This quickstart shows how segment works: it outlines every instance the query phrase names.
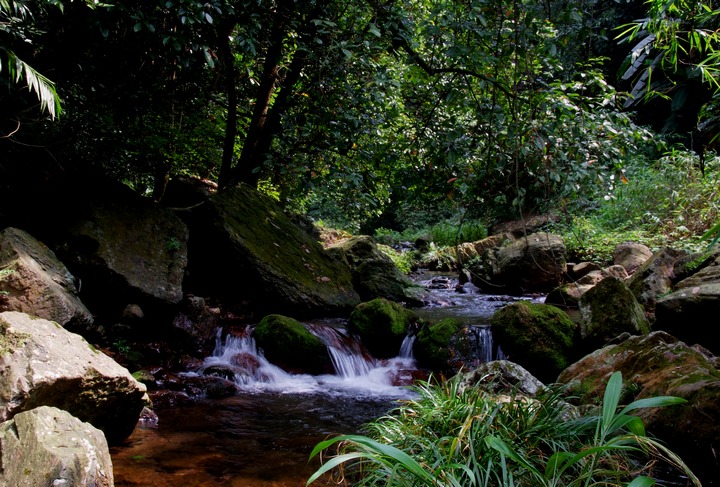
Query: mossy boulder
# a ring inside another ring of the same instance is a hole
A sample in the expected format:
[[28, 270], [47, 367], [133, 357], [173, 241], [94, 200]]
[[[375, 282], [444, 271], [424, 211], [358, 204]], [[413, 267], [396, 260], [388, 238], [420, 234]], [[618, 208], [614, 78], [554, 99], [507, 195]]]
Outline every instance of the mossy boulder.
[[328, 247], [329, 250], [347, 262], [352, 272], [353, 285], [363, 301], [369, 301], [376, 298], [383, 298], [393, 301], [406, 303], [411, 306], [422, 305], [427, 298], [427, 291], [414, 283], [400, 271], [393, 261], [379, 249], [374, 239], [368, 236], [355, 236]]
[[552, 305], [531, 303], [527, 301], [519, 301], [510, 304], [497, 311], [491, 319], [491, 327], [494, 341], [503, 351], [508, 359], [522, 366], [543, 382], [554, 382], [558, 374], [570, 364], [576, 355], [575, 349], [577, 326], [562, 310]]
[[383, 298], [378, 298], [357, 305], [350, 316], [348, 325], [351, 332], [359, 336], [366, 349], [376, 358], [391, 358], [397, 356], [409, 326], [417, 321], [415, 313], [399, 304]]
[[263, 351], [266, 358], [271, 362], [289, 372], [300, 372], [314, 374], [331, 373], [333, 369], [332, 362], [325, 344], [316, 336], [311, 333], [303, 324], [296, 320], [282, 315], [273, 314], [264, 317], [254, 329], [253, 334], [257, 344]]
[[353, 287], [352, 276], [347, 265], [323, 249], [316, 238], [297, 226], [283, 211], [275, 201], [244, 184], [240, 184], [216, 193], [202, 205], [197, 207], [189, 220], [192, 238], [189, 243], [190, 264], [188, 288], [198, 295], [217, 296], [228, 302], [247, 302], [252, 309], [265, 313], [290, 313], [294, 316], [338, 315], [349, 312], [361, 300]]
[[626, 404], [636, 399], [667, 395], [683, 397], [687, 403], [660, 408], [640, 409], [633, 413], [642, 418], [649, 433], [661, 439], [683, 458], [697, 473], [705, 472], [707, 476], [702, 480], [715, 480], [720, 464], [715, 453], [720, 450], [720, 371], [718, 367], [718, 359], [699, 347], [691, 346], [662, 331], [655, 331], [647, 335], [630, 337], [620, 343], [606, 346], [591, 353], [569, 367], [560, 374], [558, 381], [566, 385], [568, 395], [580, 404], [596, 404], [601, 401], [608, 379], [613, 372], [621, 371], [626, 391], [622, 397], [622, 403]]
[[479, 260], [471, 266], [474, 278], [473, 284], [489, 292], [497, 292], [501, 288], [503, 293], [520, 294], [528, 292], [548, 292], [562, 284], [567, 268], [566, 259], [567, 251], [561, 236], [545, 233], [534, 233], [526, 237], [520, 238], [504, 246], [485, 250]]
[[446, 318], [435, 323], [423, 325], [417, 335], [413, 350], [415, 356], [421, 366], [437, 372], [445, 373], [448, 372], [454, 372], [455, 368], [452, 363], [453, 355], [452, 350], [450, 345], [451, 339], [461, 328], [460, 322], [453, 318]]
[[582, 295], [579, 302], [580, 320], [580, 330], [583, 350], [588, 352], [603, 346], [616, 337], [624, 333], [629, 333], [633, 335], [643, 335], [650, 332], [650, 325], [642, 307], [626, 284], [619, 279], [611, 276], [606, 278]]

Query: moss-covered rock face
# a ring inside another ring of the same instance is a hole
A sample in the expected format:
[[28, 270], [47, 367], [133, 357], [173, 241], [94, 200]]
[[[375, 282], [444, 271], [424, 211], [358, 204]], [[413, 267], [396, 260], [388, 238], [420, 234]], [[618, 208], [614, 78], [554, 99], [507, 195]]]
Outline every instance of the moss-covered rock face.
[[414, 283], [398, 269], [394, 262], [378, 248], [374, 239], [368, 236], [356, 236], [330, 246], [329, 250], [347, 262], [352, 272], [354, 286], [363, 301], [369, 301], [376, 298], [384, 298], [392, 301], [405, 302], [412, 306], [422, 305], [427, 296], [427, 291]]
[[526, 301], [518, 301], [502, 308], [494, 314], [491, 320], [491, 326], [494, 342], [499, 345], [510, 360], [522, 366], [543, 382], [554, 382], [558, 374], [570, 364], [575, 355], [576, 325], [563, 311], [551, 305], [530, 303]]
[[626, 332], [632, 335], [644, 335], [650, 333], [650, 327], [643, 309], [631, 291], [624, 282], [614, 277], [608, 277], [594, 287], [583, 294], [579, 302], [580, 318], [580, 329], [583, 349], [588, 352], [603, 346], [616, 337]]
[[332, 363], [326, 347], [320, 339], [308, 331], [300, 322], [285, 316], [275, 314], [264, 317], [254, 330], [253, 335], [257, 344], [263, 351], [266, 358], [274, 364], [290, 372], [301, 372], [314, 374], [329, 373], [333, 371]]
[[453, 356], [450, 345], [451, 338], [460, 330], [461, 324], [456, 320], [452, 318], [447, 318], [435, 323], [423, 326], [418, 333], [414, 347], [414, 354], [420, 365], [433, 371], [442, 373], [455, 371], [452, 363], [451, 363]]
[[245, 185], [238, 185], [219, 192], [198, 208], [191, 219], [190, 264], [190, 281], [187, 285], [197, 289], [196, 293], [222, 297], [227, 301], [250, 301], [251, 307], [267, 312], [291, 312], [295, 316], [338, 314], [350, 311], [361, 300], [354, 289], [349, 268], [338, 259], [323, 250], [317, 240], [292, 222], [274, 201]]
[[633, 336], [618, 344], [610, 345], [595, 351], [569, 367], [560, 374], [558, 381], [567, 385], [567, 393], [581, 404], [596, 404], [601, 401], [608, 378], [615, 371], [620, 371], [625, 382], [626, 392], [622, 400], [626, 404], [636, 399], [665, 395], [678, 396], [687, 399], [687, 403], [663, 408], [641, 409], [636, 412], [644, 421], [649, 432], [669, 444], [697, 473], [707, 472], [711, 475], [703, 480], [715, 480], [720, 464], [714, 452], [720, 451], [720, 372], [717, 358], [698, 348], [689, 346], [663, 331], [656, 331], [644, 336]]
[[411, 311], [404, 308], [399, 304], [383, 298], [379, 298], [359, 304], [352, 312], [349, 321], [350, 331], [360, 337], [363, 344], [372, 355], [377, 358], [391, 358], [397, 356], [403, 341], [407, 333], [408, 326], [418, 320], [417, 316]]

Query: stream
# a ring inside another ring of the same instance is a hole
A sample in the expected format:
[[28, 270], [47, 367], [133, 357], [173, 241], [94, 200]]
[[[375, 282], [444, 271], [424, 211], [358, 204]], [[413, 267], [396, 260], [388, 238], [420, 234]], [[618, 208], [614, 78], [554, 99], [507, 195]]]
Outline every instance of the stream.
[[[251, 335], [218, 337], [216, 349], [196, 373], [201, 374], [204, 368], [222, 366], [232, 370], [241, 393], [230, 398], [194, 400], [157, 410], [158, 422], [151, 426], [139, 425], [123, 445], [111, 448], [116, 486], [240, 486], [295, 487], [304, 486], [307, 479], [319, 465], [318, 459], [308, 463], [309, 453], [318, 442], [333, 435], [362, 432], [362, 425], [387, 413], [399, 401], [411, 397], [412, 393], [404, 384], [409, 384], [415, 365], [412, 355], [412, 337], [407, 338], [395, 359], [380, 361], [371, 358], [361, 345], [346, 335], [342, 323], [336, 320], [306, 323], [309, 329], [326, 343], [336, 371], [333, 375], [314, 376], [289, 374], [268, 362], [257, 349]], [[415, 311], [423, 317], [433, 320], [453, 316], [478, 329], [478, 362], [494, 359], [488, 324], [493, 312], [514, 298], [482, 295], [468, 283], [460, 294], [455, 289], [454, 282], [446, 276], [428, 274], [421, 278], [421, 283], [433, 288], [433, 305]], [[236, 357], [252, 357], [253, 368], [237, 365], [249, 362]]]

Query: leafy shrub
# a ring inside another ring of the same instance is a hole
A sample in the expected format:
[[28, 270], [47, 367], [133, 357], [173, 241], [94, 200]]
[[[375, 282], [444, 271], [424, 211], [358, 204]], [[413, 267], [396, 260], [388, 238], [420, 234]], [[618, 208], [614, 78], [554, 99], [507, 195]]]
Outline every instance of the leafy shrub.
[[432, 486], [570, 486], [593, 485], [652, 485], [654, 460], [662, 460], [679, 469], [697, 486], [699, 481], [676, 454], [646, 435], [642, 421], [629, 413], [641, 408], [664, 406], [681, 403], [684, 399], [666, 396], [637, 400], [620, 409], [619, 403], [622, 392], [622, 376], [616, 371], [609, 380], [600, 409], [581, 415], [564, 403], [560, 389], [546, 389], [535, 399], [516, 395], [506, 396], [493, 394], [481, 387], [463, 387], [458, 377], [440, 384], [425, 383], [417, 386], [418, 398], [404, 403], [395, 412], [368, 425], [370, 436], [344, 435], [321, 442], [312, 451], [311, 458], [335, 446], [339, 447], [338, 454], [329, 458], [308, 480], [308, 485], [327, 472], [334, 471], [353, 485]]

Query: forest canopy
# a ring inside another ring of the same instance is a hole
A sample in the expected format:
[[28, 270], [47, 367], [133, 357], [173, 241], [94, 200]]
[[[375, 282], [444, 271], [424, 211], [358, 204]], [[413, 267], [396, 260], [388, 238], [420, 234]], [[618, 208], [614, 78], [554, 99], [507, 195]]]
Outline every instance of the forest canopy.
[[336, 0], [162, 0], [0, 0], [0, 186], [5, 190], [28, 177], [69, 170], [97, 170], [160, 202], [171, 177], [190, 176], [211, 180], [222, 187], [242, 181], [257, 187], [279, 199], [287, 208], [350, 230], [403, 229], [462, 215], [489, 222], [556, 210], [582, 212], [610, 200], [618, 203], [614, 211], [627, 214], [618, 200], [637, 191], [664, 197], [640, 184], [650, 179], [664, 187], [698, 184], [706, 204], [692, 208], [697, 227], [687, 231], [700, 234], [714, 223], [718, 209], [707, 201], [717, 165], [713, 153], [718, 132], [718, 10], [710, 1], [643, 1], [417, 0], [409, 1]]

